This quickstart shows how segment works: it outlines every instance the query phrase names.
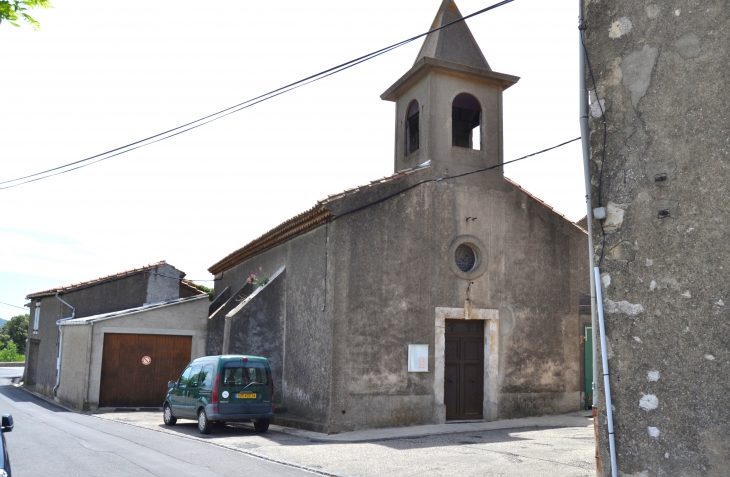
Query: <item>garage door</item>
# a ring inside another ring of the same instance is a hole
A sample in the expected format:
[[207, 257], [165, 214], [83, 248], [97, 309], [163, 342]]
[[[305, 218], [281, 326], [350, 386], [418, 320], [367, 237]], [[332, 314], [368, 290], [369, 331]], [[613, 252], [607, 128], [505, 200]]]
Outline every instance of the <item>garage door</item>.
[[99, 407], [160, 407], [166, 394], [168, 381], [177, 379], [191, 359], [192, 336], [183, 336], [105, 333], [104, 338], [100, 390]]

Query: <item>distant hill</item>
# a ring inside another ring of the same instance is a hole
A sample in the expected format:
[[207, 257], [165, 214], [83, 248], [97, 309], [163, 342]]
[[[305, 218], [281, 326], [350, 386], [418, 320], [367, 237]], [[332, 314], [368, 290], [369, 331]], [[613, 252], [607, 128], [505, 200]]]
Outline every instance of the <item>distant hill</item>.
[[8, 320], [2, 319], [0, 317], [0, 327], [4, 326], [4, 324], [8, 322]]

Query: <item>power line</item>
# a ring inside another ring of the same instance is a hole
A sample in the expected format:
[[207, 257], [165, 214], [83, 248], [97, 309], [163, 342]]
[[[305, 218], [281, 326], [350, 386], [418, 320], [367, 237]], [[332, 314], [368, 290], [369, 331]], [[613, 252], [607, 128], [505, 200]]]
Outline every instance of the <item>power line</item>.
[[[512, 2], [516, 0], [504, 0], [456, 20], [428, 31], [328, 69], [227, 108], [190, 122], [134, 142], [76, 161], [39, 172], [5, 181], [0, 181], [0, 184], [10, 184], [0, 188], [2, 190], [15, 187], [82, 168], [93, 164], [170, 138], [207, 124], [285, 93], [343, 71], [359, 64], [377, 57], [432, 33]], [[74, 165], [78, 167], [66, 169]]]
[[427, 179], [416, 183], [404, 189], [365, 205], [336, 216], [329, 220], [333, 221], [371, 206], [385, 201], [393, 197], [401, 194], [426, 183], [446, 181], [487, 171], [497, 169], [506, 165], [520, 161], [558, 148], [582, 139], [579, 137], [525, 156], [495, 165], [456, 175], [431, 179]]
[[3, 302], [0, 302], [0, 304], [1, 304], [12, 307], [20, 309], [26, 310], [26, 307], [22, 307], [18, 306]]

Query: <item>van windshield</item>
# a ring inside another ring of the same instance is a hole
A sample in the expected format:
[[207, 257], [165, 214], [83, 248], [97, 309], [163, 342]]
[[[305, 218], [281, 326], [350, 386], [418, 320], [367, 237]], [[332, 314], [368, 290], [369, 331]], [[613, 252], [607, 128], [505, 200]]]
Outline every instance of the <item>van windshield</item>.
[[269, 385], [269, 377], [265, 365], [261, 363], [251, 362], [236, 363], [229, 363], [224, 366], [224, 371], [221, 377], [221, 384], [224, 386], [247, 386], [252, 384]]

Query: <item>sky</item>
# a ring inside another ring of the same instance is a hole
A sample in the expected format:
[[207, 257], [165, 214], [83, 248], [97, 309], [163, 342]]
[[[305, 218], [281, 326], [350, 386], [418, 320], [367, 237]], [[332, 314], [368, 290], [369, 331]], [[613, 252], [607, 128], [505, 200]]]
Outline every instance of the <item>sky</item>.
[[[393, 174], [394, 104], [378, 97], [414, 64], [422, 39], [362, 64], [195, 130], [67, 174], [0, 191], [0, 303], [0, 317], [6, 319], [21, 312], [28, 293], [102, 276], [164, 260], [187, 273], [187, 277], [212, 286], [207, 267], [284, 221], [309, 208], [325, 196]], [[54, 9], [34, 12], [41, 31], [0, 23], [0, 181], [5, 181], [91, 156], [175, 127], [370, 52], [427, 31], [442, 0], [373, 0], [366, 2], [271, 0], [223, 0], [212, 3], [184, 0], [133, 0], [113, 2], [53, 0]], [[522, 77], [519, 82], [504, 93], [504, 160], [514, 159], [578, 137], [578, 52], [577, 9], [573, 2], [517, 1], [466, 21], [493, 70]], [[504, 174], [575, 222], [586, 214], [580, 141], [561, 148], [506, 167]], [[456, 0], [463, 16], [486, 7], [497, 0]]]

